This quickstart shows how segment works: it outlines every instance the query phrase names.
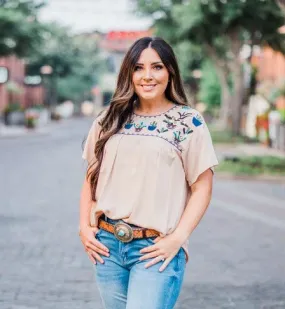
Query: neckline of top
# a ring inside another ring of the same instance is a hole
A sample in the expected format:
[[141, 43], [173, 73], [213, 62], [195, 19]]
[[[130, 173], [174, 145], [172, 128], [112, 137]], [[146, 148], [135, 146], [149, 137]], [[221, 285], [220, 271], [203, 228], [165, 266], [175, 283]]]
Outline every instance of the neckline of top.
[[141, 115], [137, 114], [134, 112], [132, 113], [136, 116], [141, 117], [147, 117], [145, 118], [153, 117], [157, 117], [165, 114], [178, 106], [178, 104], [174, 104], [174, 106], [173, 106], [164, 112], [160, 113], [161, 114], [151, 115]]

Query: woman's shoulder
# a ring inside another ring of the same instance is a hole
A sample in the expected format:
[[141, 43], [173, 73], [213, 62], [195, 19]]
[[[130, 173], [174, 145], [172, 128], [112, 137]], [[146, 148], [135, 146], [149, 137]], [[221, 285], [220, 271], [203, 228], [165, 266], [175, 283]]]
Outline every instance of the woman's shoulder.
[[97, 114], [93, 122], [93, 126], [95, 127], [98, 126], [102, 126], [102, 121], [104, 121], [104, 119], [108, 111], [108, 108], [106, 108], [104, 109]]
[[192, 107], [188, 105], [184, 105], [180, 104], [175, 108], [174, 113], [177, 114], [172, 117], [174, 117], [176, 121], [180, 121], [182, 124], [187, 125], [193, 128], [199, 127], [200, 126], [205, 123], [204, 119], [202, 115], [199, 111]]
[[189, 115], [200, 114], [200, 112], [198, 110], [187, 104], [188, 105], [184, 104], [186, 105], [179, 104], [176, 104], [176, 111], [181, 113], [181, 112], [185, 113], [189, 113]]

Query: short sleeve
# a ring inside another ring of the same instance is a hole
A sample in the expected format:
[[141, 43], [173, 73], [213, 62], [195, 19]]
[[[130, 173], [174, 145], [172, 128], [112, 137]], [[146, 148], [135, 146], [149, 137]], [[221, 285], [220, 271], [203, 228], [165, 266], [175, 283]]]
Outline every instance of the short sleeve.
[[101, 130], [101, 126], [100, 124], [104, 114], [106, 113], [102, 113], [94, 120], [92, 124], [85, 142], [84, 149], [82, 154], [82, 158], [87, 161], [89, 165], [95, 161], [95, 155], [94, 150], [95, 152], [95, 147], [96, 143], [99, 138], [99, 135]]
[[182, 157], [186, 178], [190, 186], [195, 183], [199, 176], [205, 171], [210, 168], [214, 171], [214, 166], [218, 165], [218, 162], [213, 145], [211, 136], [208, 128], [202, 116], [198, 112], [192, 119], [191, 127], [193, 131], [190, 135], [188, 142], [182, 152]]

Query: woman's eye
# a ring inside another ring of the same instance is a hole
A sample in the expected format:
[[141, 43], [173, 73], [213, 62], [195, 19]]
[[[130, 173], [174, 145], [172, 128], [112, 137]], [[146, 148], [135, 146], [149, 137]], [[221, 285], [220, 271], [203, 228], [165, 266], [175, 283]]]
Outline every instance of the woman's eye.
[[141, 67], [140, 66], [136, 66], [134, 70], [137, 71], [141, 69]]
[[154, 68], [157, 70], [159, 70], [163, 68], [164, 67], [160, 65], [156, 65]]

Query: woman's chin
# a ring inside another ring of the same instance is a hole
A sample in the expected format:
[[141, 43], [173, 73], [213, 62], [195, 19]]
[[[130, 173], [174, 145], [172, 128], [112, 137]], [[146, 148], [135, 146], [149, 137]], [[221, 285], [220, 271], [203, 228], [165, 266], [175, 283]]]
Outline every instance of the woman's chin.
[[160, 95], [157, 95], [159, 94], [148, 92], [150, 93], [143, 93], [139, 94], [139, 97], [144, 100], [156, 99], [160, 97]]

